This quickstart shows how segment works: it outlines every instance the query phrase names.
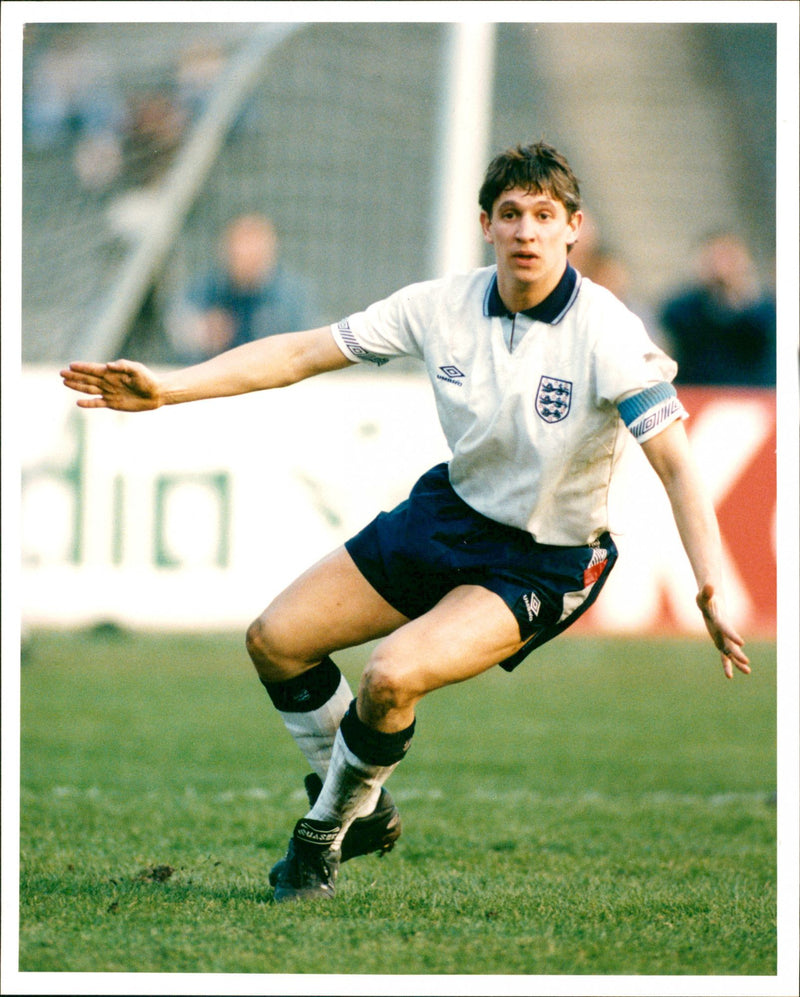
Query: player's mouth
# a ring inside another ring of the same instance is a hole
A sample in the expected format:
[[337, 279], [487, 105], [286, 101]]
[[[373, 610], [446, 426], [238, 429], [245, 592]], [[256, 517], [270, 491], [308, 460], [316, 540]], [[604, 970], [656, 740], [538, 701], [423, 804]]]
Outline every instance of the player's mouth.
[[526, 252], [517, 252], [512, 254], [512, 259], [524, 266], [533, 264], [537, 262], [539, 258], [537, 254]]

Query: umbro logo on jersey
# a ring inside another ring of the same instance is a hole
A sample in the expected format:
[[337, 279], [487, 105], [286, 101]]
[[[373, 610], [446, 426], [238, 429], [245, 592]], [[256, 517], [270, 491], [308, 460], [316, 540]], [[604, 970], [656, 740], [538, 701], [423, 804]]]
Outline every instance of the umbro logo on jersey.
[[454, 365], [444, 365], [439, 367], [440, 374], [436, 374], [438, 379], [460, 387], [464, 385], [461, 379], [466, 376], [459, 368]]
[[548, 376], [541, 376], [535, 400], [536, 413], [545, 421], [549, 423], [553, 423], [564, 420], [569, 413], [571, 405], [572, 387], [572, 382]]

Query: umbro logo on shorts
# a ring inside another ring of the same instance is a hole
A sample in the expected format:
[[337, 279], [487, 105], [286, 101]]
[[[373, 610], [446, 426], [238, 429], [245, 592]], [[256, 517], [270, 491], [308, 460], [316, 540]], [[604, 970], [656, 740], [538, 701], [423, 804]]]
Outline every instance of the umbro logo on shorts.
[[437, 379], [460, 387], [464, 385], [461, 379], [466, 376], [459, 368], [454, 365], [444, 365], [439, 367], [440, 374], [437, 374]]
[[528, 619], [532, 622], [535, 617], [537, 617], [541, 608], [541, 601], [535, 592], [531, 592], [530, 595], [526, 594], [523, 595], [523, 601], [528, 615]]

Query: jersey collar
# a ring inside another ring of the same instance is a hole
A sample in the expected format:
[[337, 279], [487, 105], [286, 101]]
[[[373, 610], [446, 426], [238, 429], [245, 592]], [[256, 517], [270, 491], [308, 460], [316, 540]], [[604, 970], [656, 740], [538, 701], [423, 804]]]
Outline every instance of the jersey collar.
[[[576, 299], [580, 283], [579, 274], [568, 262], [563, 276], [552, 292], [539, 304], [520, 313], [532, 319], [554, 325], [559, 323]], [[497, 284], [497, 275], [495, 270], [484, 298], [484, 315], [488, 317], [510, 317], [514, 314], [508, 310], [500, 297]]]

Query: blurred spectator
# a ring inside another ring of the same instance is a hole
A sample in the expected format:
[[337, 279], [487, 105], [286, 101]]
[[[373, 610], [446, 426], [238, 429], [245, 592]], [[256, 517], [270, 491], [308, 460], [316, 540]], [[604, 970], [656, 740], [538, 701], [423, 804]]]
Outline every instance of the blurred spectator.
[[165, 88], [138, 95], [131, 103], [131, 121], [125, 146], [128, 183], [138, 187], [156, 184], [161, 180], [169, 167], [184, 137], [188, 124], [188, 114]]
[[598, 225], [591, 214], [585, 211], [578, 240], [571, 250], [569, 259], [572, 266], [584, 276], [610, 290], [624, 303], [628, 304], [630, 285], [630, 273], [624, 261], [603, 242]]
[[123, 166], [117, 191], [107, 202], [105, 217], [109, 228], [117, 237], [135, 244], [144, 236], [161, 209], [161, 195], [163, 183], [185, 138], [189, 123], [187, 114], [166, 87], [138, 94], [130, 99], [130, 119], [123, 145]]
[[124, 141], [124, 188], [108, 205], [106, 219], [114, 234], [133, 242], [138, 241], [147, 230], [160, 207], [161, 186], [191, 130], [206, 108], [215, 83], [224, 65], [223, 50], [212, 44], [198, 43], [190, 46], [181, 53], [171, 79], [156, 87], [150, 87], [129, 97], [129, 119]]
[[[26, 147], [39, 153], [66, 152], [82, 188], [93, 193], [123, 195], [120, 211], [136, 214], [131, 225], [126, 218], [114, 228], [138, 230], [139, 202], [148, 199], [170, 166], [189, 129], [205, 109], [225, 63], [223, 49], [215, 43], [199, 41], [188, 45], [181, 53], [169, 79], [157, 83], [150, 80], [139, 91], [123, 92], [111, 58], [82, 34], [79, 28], [63, 27], [42, 40], [35, 31], [26, 32], [26, 43], [30, 52], [25, 78], [24, 123]], [[125, 190], [133, 190], [132, 208], [123, 197]]]
[[246, 214], [235, 218], [225, 230], [220, 246], [220, 259], [217, 265], [191, 282], [175, 303], [168, 308], [166, 326], [175, 359], [182, 363], [199, 362], [225, 350], [252, 340], [279, 333], [302, 330], [315, 325], [315, 319], [308, 292], [300, 280], [285, 269], [278, 259], [278, 239], [272, 222], [261, 214]]
[[774, 297], [761, 285], [751, 253], [742, 239], [729, 231], [711, 234], [701, 245], [696, 266], [696, 282], [666, 301], [660, 310], [660, 320], [668, 340], [671, 353], [679, 366], [676, 383], [703, 385], [773, 386], [776, 379], [775, 361], [776, 317]]
[[569, 260], [572, 266], [582, 274], [588, 275], [587, 271], [600, 240], [599, 229], [593, 215], [588, 210], [584, 209], [583, 216], [578, 239], [571, 248], [569, 254]]
[[213, 42], [202, 40], [192, 44], [181, 53], [176, 73], [176, 83], [178, 103], [187, 114], [190, 120], [196, 120], [207, 106], [225, 64], [224, 54], [221, 48]]
[[108, 59], [76, 33], [65, 31], [33, 54], [25, 82], [24, 117], [25, 140], [30, 148], [40, 153], [63, 149], [71, 149], [75, 171], [84, 188], [101, 192], [113, 183], [122, 168], [122, 143], [127, 124], [127, 111], [124, 99], [118, 91]]
[[63, 32], [33, 54], [25, 89], [24, 116], [26, 137], [34, 149], [45, 150], [68, 143], [76, 137], [118, 132], [123, 126], [125, 114], [124, 104], [114, 85], [108, 61], [99, 50], [71, 32]]
[[602, 240], [599, 228], [592, 215], [584, 211], [584, 218], [581, 226], [579, 239], [573, 248], [569, 257], [571, 265], [585, 277], [609, 290], [644, 322], [652, 338], [661, 345], [658, 328], [650, 307], [633, 295], [630, 269], [625, 260]]
[[591, 259], [586, 262], [590, 265], [580, 272], [596, 283], [608, 289], [622, 302], [628, 304], [630, 299], [630, 291], [631, 281], [629, 269], [623, 260], [608, 247], [600, 245], [595, 251]]

